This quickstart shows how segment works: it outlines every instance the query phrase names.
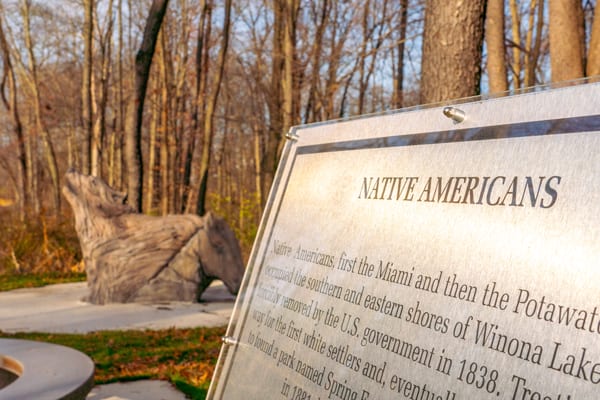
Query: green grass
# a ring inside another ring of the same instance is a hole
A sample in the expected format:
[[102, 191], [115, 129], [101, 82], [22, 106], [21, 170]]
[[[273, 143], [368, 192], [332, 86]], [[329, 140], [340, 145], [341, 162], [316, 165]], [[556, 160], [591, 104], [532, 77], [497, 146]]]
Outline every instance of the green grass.
[[60, 344], [76, 349], [88, 355], [95, 362], [95, 384], [101, 384], [146, 379], [168, 380], [191, 399], [204, 399], [206, 395], [218, 356], [221, 344], [220, 338], [225, 332], [225, 328], [195, 328], [193, 329], [179, 329], [135, 331], [104, 331], [85, 334], [67, 334], [23, 333], [11, 334], [0, 332], [0, 337], [25, 339]]
[[19, 274], [8, 274], [0, 275], [0, 292], [22, 288], [32, 288], [53, 284], [85, 281], [86, 278], [85, 273], [73, 273], [39, 273], [35, 274], [31, 273]]

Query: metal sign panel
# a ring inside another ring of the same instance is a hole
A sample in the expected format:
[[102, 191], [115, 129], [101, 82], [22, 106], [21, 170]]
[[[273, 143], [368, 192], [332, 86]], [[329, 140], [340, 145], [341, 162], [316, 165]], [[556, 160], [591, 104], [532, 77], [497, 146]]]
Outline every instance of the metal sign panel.
[[600, 390], [600, 109], [600, 84], [587, 84], [535, 93], [397, 113], [295, 128], [286, 146], [245, 279], [208, 397], [223, 399], [475, 399], [592, 399]]

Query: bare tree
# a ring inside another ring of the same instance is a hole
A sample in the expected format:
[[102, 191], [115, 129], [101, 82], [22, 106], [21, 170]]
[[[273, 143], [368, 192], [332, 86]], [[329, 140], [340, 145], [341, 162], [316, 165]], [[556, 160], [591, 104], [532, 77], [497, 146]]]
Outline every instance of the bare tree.
[[226, 56], [228, 51], [232, 0], [225, 0], [225, 6], [223, 24], [223, 30], [217, 64], [217, 70], [213, 78], [211, 94], [206, 104], [206, 111], [204, 117], [204, 132], [202, 148], [202, 156], [199, 171], [199, 182], [197, 195], [195, 182], [192, 180], [191, 191], [188, 201], [187, 212], [195, 212], [203, 216], [206, 212], [206, 197], [208, 181], [208, 172], [210, 165], [214, 132], [214, 115], [218, 100], [225, 69]]
[[206, 116], [206, 100], [207, 96], [209, 67], [210, 41], [212, 33], [212, 13], [213, 7], [212, 0], [202, 0], [200, 7], [201, 10], [198, 31], [198, 35], [196, 51], [195, 68], [196, 76], [193, 121], [193, 134], [189, 136], [184, 144], [184, 148], [186, 151], [186, 156], [184, 160], [184, 168], [185, 173], [183, 185], [185, 201], [184, 209], [187, 213], [197, 211], [198, 198], [200, 187], [201, 174], [199, 169], [202, 155], [203, 129], [203, 123]]
[[142, 149], [142, 121], [146, 91], [148, 82], [150, 69], [156, 45], [157, 39], [168, 4], [168, 0], [153, 0], [146, 22], [142, 43], [136, 55], [135, 66], [135, 98], [129, 119], [130, 123], [126, 132], [125, 145], [127, 166], [128, 194], [130, 204], [138, 210], [142, 209], [143, 172]]
[[96, 166], [99, 158], [98, 151], [99, 143], [93, 135], [92, 90], [93, 60], [93, 41], [94, 21], [93, 16], [94, 4], [94, 0], [83, 0], [84, 12], [83, 39], [84, 43], [81, 96], [82, 100], [82, 124], [83, 128], [82, 137], [82, 171], [87, 174], [91, 172], [97, 174]]
[[405, 64], [404, 60], [405, 46], [407, 38], [408, 14], [408, 0], [400, 0], [400, 21], [398, 30], [399, 32], [396, 49], [396, 58], [397, 60], [394, 67], [394, 91], [392, 104], [394, 108], [399, 108], [403, 107], [404, 101], [404, 70]]
[[[14, 131], [17, 141], [18, 175], [18, 180], [20, 184], [20, 208], [21, 218], [24, 218], [25, 209], [32, 206], [31, 199], [33, 197], [37, 198], [36, 194], [30, 192], [30, 168], [28, 168], [26, 146], [27, 140], [25, 136], [20, 114], [17, 91], [16, 77], [11, 58], [10, 49], [5, 36], [3, 22], [3, 16], [0, 16], [0, 48], [2, 52], [2, 56], [4, 68], [2, 83], [2, 89], [0, 96], [5, 106], [10, 113]], [[6, 99], [4, 88], [6, 82], [9, 95], [9, 99]]]
[[52, 190], [53, 208], [56, 215], [60, 212], [61, 199], [58, 167], [54, 147], [50, 137], [50, 133], [46, 127], [42, 115], [42, 110], [39, 80], [37, 69], [37, 63], [33, 47], [33, 43], [30, 26], [30, 7], [29, 0], [22, 0], [21, 5], [21, 12], [23, 20], [23, 31], [25, 40], [26, 52], [28, 59], [28, 68], [26, 69], [24, 65], [20, 64], [20, 71], [31, 93], [35, 125], [44, 146], [44, 153], [46, 158], [48, 169], [52, 184]]
[[[102, 156], [108, 146], [104, 143], [107, 136], [107, 111], [109, 96], [109, 89], [112, 58], [113, 13], [113, 1], [110, 0], [108, 6], [106, 13], [106, 27], [102, 30], [99, 29], [99, 45], [101, 66], [100, 71], [100, 82], [99, 99], [93, 102], [95, 114], [92, 135], [92, 153], [91, 174], [98, 176], [103, 175], [103, 164]], [[95, 23], [96, 26], [100, 27], [100, 23]], [[109, 167], [108, 162], [106, 166]]]
[[304, 114], [304, 120], [307, 122], [312, 122], [318, 119], [322, 105], [318, 98], [318, 94], [320, 90], [321, 81], [320, 76], [323, 52], [323, 43], [326, 26], [328, 22], [328, 17], [332, 6], [330, 0], [322, 0], [320, 1], [311, 3], [311, 13], [313, 16], [316, 27], [315, 39], [311, 48], [311, 53], [310, 57], [312, 66], [312, 70], [310, 76], [310, 84], [308, 92], [308, 97]]

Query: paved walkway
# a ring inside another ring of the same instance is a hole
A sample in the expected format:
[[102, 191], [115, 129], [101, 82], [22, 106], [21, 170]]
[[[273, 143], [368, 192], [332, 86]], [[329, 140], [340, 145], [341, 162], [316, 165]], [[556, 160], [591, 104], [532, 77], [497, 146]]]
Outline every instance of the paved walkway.
[[[194, 304], [175, 302], [152, 304], [124, 304], [94, 305], [81, 301], [87, 292], [86, 283], [75, 283], [54, 285], [33, 289], [20, 289], [7, 292], [0, 292], [0, 331], [9, 333], [20, 332], [73, 333], [84, 333], [101, 330], [155, 329], [225, 326], [228, 322], [234, 305], [234, 299], [220, 282], [216, 282], [207, 289], [202, 297], [203, 302]], [[154, 381], [138, 381], [97, 386], [88, 394], [87, 400], [182, 400], [186, 397], [167, 382]]]
[[53, 285], [32, 289], [20, 289], [7, 292], [0, 292], [0, 330], [9, 333], [19, 332], [84, 333], [101, 330], [154, 329], [198, 327], [210, 327], [227, 325], [234, 305], [234, 299], [220, 282], [215, 282], [203, 294], [201, 303], [192, 303], [174, 302], [154, 304], [121, 304], [93, 305], [79, 300], [87, 294], [86, 282]]

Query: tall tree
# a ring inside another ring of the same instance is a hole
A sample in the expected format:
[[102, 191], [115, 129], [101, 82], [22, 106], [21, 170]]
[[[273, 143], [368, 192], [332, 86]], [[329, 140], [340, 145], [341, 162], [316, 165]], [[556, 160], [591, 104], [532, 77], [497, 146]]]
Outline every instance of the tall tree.
[[[384, 36], [383, 29], [390, 24], [387, 20], [388, 4], [388, 0], [383, 0], [382, 3], [372, 2], [367, 0], [364, 6], [361, 26], [362, 34], [362, 39], [361, 50], [358, 63], [358, 83], [359, 87], [358, 94], [358, 114], [363, 114], [365, 111], [366, 100], [368, 95], [369, 84], [374, 72], [379, 48], [383, 45]], [[375, 112], [372, 108], [369, 112]]]
[[35, 196], [36, 197], [34, 193], [30, 193], [30, 175], [27, 160], [27, 156], [26, 146], [27, 140], [24, 133], [23, 125], [21, 121], [17, 91], [17, 83], [15, 73], [12, 62], [9, 46], [5, 35], [2, 15], [0, 18], [0, 46], [4, 68], [2, 83], [2, 90], [6, 81], [10, 99], [6, 99], [4, 90], [1, 91], [0, 96], [10, 114], [17, 142], [18, 172], [18, 177], [20, 193], [19, 197], [21, 218], [23, 218], [26, 209], [32, 207], [30, 199]]
[[133, 107], [129, 116], [129, 124], [126, 134], [125, 146], [127, 167], [127, 187], [130, 204], [138, 210], [142, 210], [143, 171], [142, 150], [142, 121], [146, 91], [149, 77], [150, 70], [158, 36], [168, 4], [168, 0], [153, 0], [146, 22], [142, 42], [135, 59], [135, 91]]
[[544, 9], [544, 0], [532, 0], [529, 7], [528, 28], [525, 43], [526, 57], [524, 83], [525, 87], [530, 87], [536, 84], [536, 80], [535, 73], [540, 55], [540, 51], [542, 40], [542, 33], [544, 18], [543, 19]]
[[[509, 0], [511, 31], [511, 37], [510, 41], [511, 51], [508, 55], [511, 72], [513, 89], [534, 86], [538, 81], [536, 74], [540, 66], [540, 61], [543, 55], [542, 51], [546, 33], [544, 28], [545, 18], [545, 0], [533, 0], [528, 3], [528, 7], [522, 7], [518, 0]], [[488, 6], [488, 13], [495, 13], [491, 0]]]
[[549, 36], [550, 46], [551, 76], [552, 82], [558, 82], [576, 79], [584, 76], [584, 39], [582, 34], [583, 24], [583, 14], [580, 0], [549, 0]]
[[31, 33], [30, 20], [31, 13], [29, 0], [22, 0], [21, 5], [21, 12], [23, 20], [23, 30], [25, 41], [26, 51], [28, 58], [28, 69], [21, 65], [21, 74], [25, 79], [32, 96], [33, 113], [36, 127], [44, 146], [44, 151], [51, 180], [53, 206], [54, 214], [59, 215], [61, 202], [58, 166], [54, 148], [49, 132], [43, 119], [39, 79], [37, 61], [35, 55], [33, 41]]
[[203, 129], [203, 124], [206, 114], [206, 104], [208, 85], [208, 81], [212, 28], [212, 16], [213, 4], [212, 0], [202, 0], [200, 6], [200, 14], [196, 52], [195, 59], [195, 72], [196, 72], [194, 108], [193, 115], [193, 130], [192, 135], [186, 135], [183, 147], [185, 151], [184, 166], [183, 170], [185, 171], [183, 186], [186, 190], [183, 208], [187, 213], [196, 212], [198, 203], [198, 196], [200, 188], [200, 166], [202, 153]]
[[485, 9], [486, 0], [474, 0], [466, 2], [462, 0], [449, 0], [442, 2], [434, 0], [426, 0], [423, 42], [420, 98], [422, 103], [429, 103], [479, 94], [480, 88], [481, 67]]
[[521, 57], [522, 50], [521, 37], [521, 16], [519, 10], [518, 0], [509, 0], [509, 5], [511, 18], [512, 52], [512, 62], [511, 67], [513, 78], [513, 84], [515, 89], [522, 87], [522, 79], [521, 72], [522, 68]]
[[311, 48], [311, 56], [312, 70], [310, 76], [310, 83], [307, 102], [304, 114], [304, 122], [314, 122], [319, 114], [322, 105], [317, 96], [319, 90], [320, 84], [321, 61], [323, 54], [323, 42], [326, 25], [331, 8], [331, 4], [330, 0], [319, 0], [321, 1], [311, 3], [311, 13], [314, 19], [314, 25], [316, 25], [316, 30], [315, 39]]
[[586, 75], [590, 77], [600, 75], [600, 8], [596, 6], [592, 28], [590, 43], [588, 53], [588, 59], [586, 67]]
[[400, 21], [398, 30], [399, 32], [396, 49], [396, 62], [394, 68], [394, 77], [393, 108], [399, 108], [403, 107], [404, 101], [404, 69], [405, 65], [404, 58], [408, 20], [408, 0], [400, 0]]
[[[212, 146], [214, 134], [214, 116], [221, 88], [224, 72], [229, 43], [229, 37], [230, 29], [232, 0], [226, 0], [224, 6], [223, 32], [221, 36], [221, 43], [217, 63], [217, 69], [213, 77], [212, 87], [208, 101], [206, 103], [206, 110], [204, 116], [204, 125], [202, 149], [202, 156], [199, 171], [199, 180], [196, 193], [196, 186], [194, 181], [192, 181], [191, 192], [188, 201], [187, 212], [195, 212], [202, 215], [206, 212], [206, 196], [208, 184], [208, 174], [212, 153]], [[193, 206], [194, 199], [196, 204]]]
[[[99, 98], [93, 102], [95, 113], [92, 136], [92, 152], [91, 175], [103, 176], [103, 165], [110, 166], [107, 162], [103, 163], [102, 157], [106, 147], [105, 143], [107, 127], [107, 111], [109, 96], [109, 91], [112, 56], [113, 14], [113, 0], [110, 0], [108, 6], [106, 13], [106, 28], [99, 32], [99, 45], [101, 66], [100, 75], [100, 83]], [[94, 25], [100, 25], [98, 22]]]
[[505, 61], [505, 55], [504, 18], [504, 0], [488, 0], [485, 31], [487, 50], [487, 68], [489, 83], [489, 93], [496, 93], [508, 91], [507, 71]]
[[123, 51], [124, 47], [123, 42], [123, 4], [122, 0], [118, 0], [117, 7], [117, 26], [118, 24], [116, 64], [117, 64], [115, 99], [116, 103], [115, 110], [115, 117], [113, 125], [112, 134], [110, 135], [108, 151], [108, 171], [107, 178], [109, 185], [120, 188], [122, 175], [122, 151], [123, 135], [125, 128], [124, 74], [123, 69]]
[[[268, 133], [264, 139], [265, 143], [261, 163], [261, 182], [263, 186], [261, 190], [263, 194], [268, 193], [278, 164], [280, 153], [283, 147], [285, 134], [297, 120], [299, 115], [297, 88], [298, 83], [296, 45], [297, 26], [300, 7], [300, 0], [272, 0], [273, 22], [270, 87], [268, 106], [269, 114], [269, 122]], [[262, 201], [266, 201], [265, 195]]]
[[[283, 105], [283, 119], [282, 134], [284, 134], [298, 121], [297, 108], [297, 82], [296, 78], [297, 70], [296, 38], [298, 18], [300, 7], [300, 0], [286, 0], [284, 10], [285, 25], [283, 42], [284, 64], [284, 73], [282, 79]], [[280, 140], [280, 147], [282, 143]], [[277, 150], [280, 152], [281, 148]]]
[[84, 43], [81, 93], [82, 105], [82, 123], [83, 127], [82, 138], [82, 163], [83, 161], [82, 172], [87, 173], [97, 174], [95, 166], [99, 160], [98, 149], [99, 143], [93, 137], [92, 93], [93, 55], [93, 43], [94, 21], [93, 16], [94, 4], [94, 0], [83, 0], [84, 12], [83, 39]]
[[284, 54], [284, 38], [286, 27], [286, 20], [285, 5], [284, 1], [272, 0], [273, 26], [271, 53], [271, 67], [268, 98], [267, 103], [269, 119], [268, 133], [263, 137], [264, 143], [261, 161], [261, 179], [263, 198], [263, 203], [266, 202], [272, 180], [273, 180], [279, 157], [278, 150], [283, 139], [283, 113], [282, 78], [284, 74], [284, 67], [285, 63]]

